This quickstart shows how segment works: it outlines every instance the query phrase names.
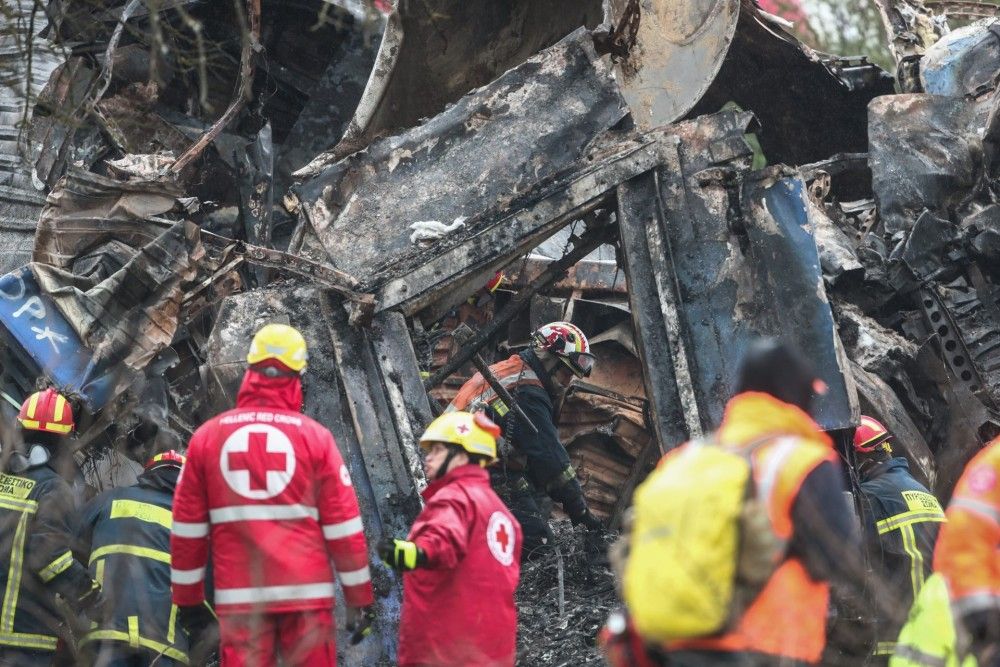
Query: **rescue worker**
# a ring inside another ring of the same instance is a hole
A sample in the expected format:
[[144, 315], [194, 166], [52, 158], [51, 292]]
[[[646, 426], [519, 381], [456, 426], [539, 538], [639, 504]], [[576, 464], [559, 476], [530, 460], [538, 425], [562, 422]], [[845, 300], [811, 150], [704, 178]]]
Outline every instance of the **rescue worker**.
[[307, 365], [307, 345], [299, 332], [286, 324], [269, 324], [255, 334], [246, 359], [249, 365], [237, 396], [236, 407], [206, 422], [192, 436], [174, 504], [171, 545], [173, 602], [180, 607], [179, 620], [189, 631], [211, 620], [205, 607], [204, 576], [210, 547], [213, 565], [215, 609], [219, 617], [221, 662], [224, 667], [273, 667], [279, 654], [284, 665], [309, 667], [336, 664], [334, 617], [334, 566], [344, 590], [349, 626], [358, 641], [369, 632], [374, 616], [366, 542], [350, 475], [330, 431], [301, 413], [303, 402], [301, 375]]
[[501, 464], [491, 470], [492, 484], [510, 499], [510, 509], [524, 528], [524, 551], [528, 557], [545, 553], [551, 549], [552, 533], [535, 497], [536, 490], [545, 492], [562, 506], [574, 526], [583, 524], [594, 539], [588, 541], [595, 552], [604, 530], [600, 520], [590, 512], [567, 452], [559, 440], [555, 419], [555, 405], [574, 377], [589, 377], [595, 360], [586, 337], [579, 328], [569, 322], [552, 322], [539, 328], [532, 336], [532, 347], [491, 366], [490, 371], [510, 393], [538, 431], [534, 434], [497, 395], [479, 372], [462, 386], [447, 411], [483, 411], [502, 428], [502, 436], [511, 447], [513, 455], [504, 457]]
[[76, 613], [86, 612], [95, 620], [99, 620], [105, 607], [105, 599], [99, 584], [91, 578], [86, 568], [73, 557], [71, 520], [75, 509], [70, 485], [56, 472], [60, 463], [65, 463], [72, 453], [68, 443], [75, 426], [72, 407], [64, 396], [51, 388], [32, 394], [22, 405], [17, 418], [25, 449], [12, 455], [8, 473], [0, 475], [0, 587], [4, 592], [3, 608], [0, 612], [0, 666], [11, 667], [53, 664], [61, 633], [62, 618], [55, 604], [55, 594], [60, 595]]
[[886, 607], [896, 613], [892, 617], [878, 618], [875, 626], [876, 642], [872, 664], [885, 664], [895, 648], [895, 641], [909, 610], [932, 569], [934, 547], [940, 525], [945, 521], [945, 514], [936, 498], [910, 474], [907, 461], [904, 457], [893, 458], [890, 441], [893, 437], [880, 422], [869, 416], [862, 416], [853, 438], [857, 474], [860, 479], [862, 522], [867, 553], [876, 581], [880, 583], [880, 594], [894, 597]]
[[417, 666], [459, 667], [470, 665], [493, 667], [515, 665], [517, 620], [514, 596], [520, 573], [521, 527], [492, 489], [485, 467], [496, 461], [496, 441], [501, 429], [482, 413], [450, 412], [435, 419], [420, 438], [420, 445], [425, 453], [424, 467], [429, 484], [422, 494], [427, 503], [414, 524], [406, 540], [384, 538], [379, 545], [379, 553], [390, 566], [405, 573], [397, 663], [402, 667]]
[[894, 652], [889, 661], [889, 667], [977, 667], [977, 662], [974, 656], [968, 653], [968, 642], [963, 640], [961, 649], [947, 585], [941, 573], [933, 573], [925, 582], [896, 641]]
[[80, 512], [78, 527], [79, 549], [89, 563], [91, 574], [103, 587], [111, 609], [102, 623], [87, 634], [82, 642], [96, 658], [95, 667], [144, 667], [153, 664], [164, 667], [189, 663], [187, 632], [177, 627], [176, 610], [171, 601], [170, 582], [170, 541], [171, 515], [174, 493], [185, 457], [173, 450], [154, 455], [146, 464], [135, 486], [114, 488], [92, 499]]
[[[774, 533], [788, 544], [784, 558], [755, 599], [729, 630], [718, 636], [675, 642], [668, 646], [646, 647], [625, 615], [613, 615], [601, 636], [612, 665], [680, 665], [694, 667], [722, 664], [762, 666], [819, 664], [826, 642], [826, 624], [831, 582], [844, 583], [860, 591], [863, 568], [858, 537], [849, 505], [842, 501], [845, 485], [832, 441], [809, 416], [813, 397], [824, 389], [809, 365], [794, 349], [773, 339], [762, 339], [750, 344], [740, 367], [733, 397], [728, 402], [715, 437], [723, 446], [738, 447], [754, 446], [753, 473], [758, 485], [771, 488], [767, 501]], [[683, 452], [685, 445], [670, 452], [667, 457]], [[774, 470], [773, 479], [764, 479], [767, 470]], [[762, 438], [774, 440], [761, 445]]]
[[1000, 664], [1000, 442], [1000, 441], [997, 437], [970, 460], [956, 486], [947, 510], [947, 522], [941, 528], [934, 556], [934, 569], [943, 576], [949, 592], [956, 623], [960, 629], [959, 636], [967, 635], [970, 646], [959, 646], [962, 655], [970, 650], [982, 666]]

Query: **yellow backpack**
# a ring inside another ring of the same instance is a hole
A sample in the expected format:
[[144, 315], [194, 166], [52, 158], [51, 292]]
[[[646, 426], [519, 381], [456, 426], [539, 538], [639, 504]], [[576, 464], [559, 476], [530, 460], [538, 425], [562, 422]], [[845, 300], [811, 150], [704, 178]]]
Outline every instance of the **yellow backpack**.
[[784, 544], [774, 535], [764, 500], [758, 499], [751, 471], [750, 453], [770, 438], [737, 450], [725, 448], [710, 440], [693, 441], [654, 470], [635, 492], [628, 558], [624, 569], [623, 596], [638, 633], [649, 643], [710, 636], [724, 631], [743, 612], [770, 577], [784, 553]]

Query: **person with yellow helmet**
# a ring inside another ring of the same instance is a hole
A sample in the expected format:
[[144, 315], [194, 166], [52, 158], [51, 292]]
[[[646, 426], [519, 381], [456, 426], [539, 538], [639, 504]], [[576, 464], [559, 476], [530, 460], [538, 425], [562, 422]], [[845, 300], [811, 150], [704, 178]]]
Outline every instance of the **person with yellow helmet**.
[[50, 388], [32, 394], [24, 401], [17, 419], [24, 446], [12, 455], [6, 473], [0, 475], [0, 590], [5, 591], [0, 620], [0, 664], [19, 667], [52, 664], [61, 638], [58, 628], [63, 619], [55, 604], [56, 593], [77, 612], [87, 612], [94, 621], [102, 619], [106, 606], [106, 599], [99, 584], [92, 579], [86, 567], [75, 559], [71, 550], [74, 501], [70, 486], [60, 474], [61, 464], [71, 460], [72, 450], [66, 441], [76, 428], [72, 407], [65, 396]]
[[511, 666], [515, 665], [517, 619], [513, 596], [519, 580], [522, 539], [521, 526], [492, 489], [486, 467], [497, 460], [496, 440], [501, 429], [484, 414], [454, 411], [435, 418], [420, 439], [428, 485], [422, 494], [426, 504], [405, 540], [385, 538], [377, 546], [382, 559], [403, 575], [404, 589], [397, 662], [402, 667], [423, 665], [458, 666], [472, 665]]
[[190, 439], [185, 466], [175, 494], [171, 542], [171, 576], [173, 603], [179, 607], [178, 619], [192, 635], [212, 620], [204, 607], [206, 567], [211, 551], [214, 581], [214, 606], [219, 618], [221, 662], [226, 666], [273, 665], [277, 655], [287, 667], [316, 667], [336, 664], [334, 621], [335, 573], [342, 584], [352, 642], [371, 632], [374, 600], [364, 528], [348, 469], [329, 430], [303, 413], [302, 375], [308, 363], [307, 345], [300, 332], [286, 324], [268, 324], [255, 334], [247, 355], [248, 366], [234, 408], [209, 420]]

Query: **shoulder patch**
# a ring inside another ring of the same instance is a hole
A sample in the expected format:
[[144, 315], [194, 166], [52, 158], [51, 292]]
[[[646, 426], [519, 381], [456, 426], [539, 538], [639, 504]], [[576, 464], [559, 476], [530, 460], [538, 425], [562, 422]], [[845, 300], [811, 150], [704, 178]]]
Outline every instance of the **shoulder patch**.
[[975, 493], [980, 494], [987, 493], [995, 488], [997, 481], [997, 472], [989, 465], [979, 465], [974, 469], [969, 471], [966, 482], [969, 489]]
[[352, 486], [352, 481], [348, 470], [347, 465], [342, 463], [339, 473], [341, 482], [346, 486]]
[[500, 511], [496, 511], [490, 516], [487, 527], [487, 543], [491, 553], [501, 565], [508, 566], [513, 563], [516, 534], [510, 518]]

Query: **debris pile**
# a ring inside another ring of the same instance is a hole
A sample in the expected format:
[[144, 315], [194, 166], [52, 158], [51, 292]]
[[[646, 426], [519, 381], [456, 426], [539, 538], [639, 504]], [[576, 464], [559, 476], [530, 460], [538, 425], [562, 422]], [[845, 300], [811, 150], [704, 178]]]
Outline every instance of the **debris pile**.
[[[488, 0], [388, 4], [363, 0], [249, 0], [245, 3], [106, 1], [95, 14], [92, 2], [0, 0], [7, 20], [0, 31], [0, 279], [0, 398], [14, 407], [41, 381], [72, 395], [81, 408], [79, 455], [86, 482], [96, 488], [127, 480], [129, 463], [179, 441], [232, 400], [249, 334], [266, 321], [289, 322], [307, 334], [315, 360], [306, 379], [307, 411], [334, 431], [355, 482], [370, 540], [405, 533], [418, 508], [423, 481], [414, 439], [469, 375], [475, 352], [493, 361], [522, 348], [538, 323], [569, 319], [587, 332], [599, 359], [596, 372], [563, 397], [559, 427], [594, 511], [616, 529], [635, 487], [662, 452], [717, 425], [742, 351], [759, 334], [794, 335], [830, 388], [818, 403], [818, 421], [844, 445], [863, 410], [886, 423], [921, 475], [946, 494], [969, 453], [1000, 430], [1000, 273], [997, 51], [993, 18], [947, 33], [947, 17], [970, 3], [880, 2], [898, 68], [894, 77], [862, 58], [822, 55], [805, 46], [751, 0], [663, 3], [517, 0], [500, 9]], [[564, 561], [568, 611], [551, 617], [552, 561], [528, 566], [521, 596], [527, 646], [567, 619], [588, 635], [614, 597], [602, 578], [584, 580], [569, 554]], [[391, 660], [400, 592], [392, 577], [380, 572], [381, 640], [355, 648], [367, 665]], [[572, 648], [551, 646], [551, 658], [522, 657], [525, 664], [588, 664], [584, 635]], [[470, 343], [459, 345], [449, 333], [462, 323], [475, 331]], [[497, 292], [482, 289], [500, 270], [505, 278]]]

